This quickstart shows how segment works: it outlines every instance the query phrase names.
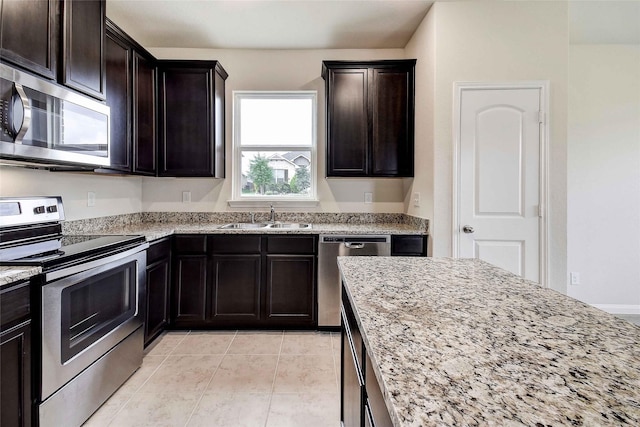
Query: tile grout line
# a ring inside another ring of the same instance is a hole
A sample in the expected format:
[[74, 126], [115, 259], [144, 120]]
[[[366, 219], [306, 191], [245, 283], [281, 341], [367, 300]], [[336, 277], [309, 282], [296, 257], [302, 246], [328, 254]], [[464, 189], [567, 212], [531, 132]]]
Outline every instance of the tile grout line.
[[275, 382], [277, 377], [278, 369], [281, 356], [285, 333], [284, 329], [282, 332], [282, 337], [279, 350], [278, 352], [278, 356], [274, 373], [272, 384], [271, 391], [269, 395], [269, 404], [268, 404], [266, 417], [264, 423], [264, 427], [267, 427], [273, 396], [275, 386]]
[[225, 351], [222, 355], [222, 357], [218, 365], [212, 374], [207, 384], [204, 388], [198, 400], [194, 406], [191, 412], [184, 425], [184, 427], [187, 427], [204, 396], [217, 372], [220, 367], [232, 344], [238, 334], [238, 330], [236, 330]]

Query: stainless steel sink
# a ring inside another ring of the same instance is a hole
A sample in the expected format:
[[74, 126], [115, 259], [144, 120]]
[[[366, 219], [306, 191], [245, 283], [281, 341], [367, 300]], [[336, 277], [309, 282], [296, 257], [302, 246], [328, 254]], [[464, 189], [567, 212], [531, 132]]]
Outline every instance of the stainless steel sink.
[[264, 223], [229, 223], [231, 224], [226, 224], [220, 227], [220, 229], [255, 229], [266, 228], [270, 224]]
[[232, 223], [226, 224], [220, 227], [220, 229], [265, 229], [269, 228], [276, 229], [307, 229], [311, 228], [311, 224], [301, 223], [251, 223]]
[[269, 224], [269, 228], [284, 229], [304, 229], [311, 228], [311, 224], [303, 223], [276, 223], [272, 224]]

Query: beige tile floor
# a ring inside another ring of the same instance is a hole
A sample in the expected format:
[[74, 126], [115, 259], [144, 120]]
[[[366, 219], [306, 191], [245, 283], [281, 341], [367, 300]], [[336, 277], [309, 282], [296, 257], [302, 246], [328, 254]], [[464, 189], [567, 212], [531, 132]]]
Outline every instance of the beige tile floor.
[[301, 331], [192, 331], [164, 333], [146, 350], [142, 366], [84, 425], [88, 427], [107, 426], [228, 427], [324, 427], [339, 426], [339, 410], [340, 338], [338, 333]]

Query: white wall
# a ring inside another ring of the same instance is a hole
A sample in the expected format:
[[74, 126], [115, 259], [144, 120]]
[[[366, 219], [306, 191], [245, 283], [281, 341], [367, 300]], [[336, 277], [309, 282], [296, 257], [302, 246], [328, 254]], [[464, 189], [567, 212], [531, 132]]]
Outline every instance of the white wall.
[[[428, 121], [419, 130], [420, 144], [427, 144], [417, 151], [416, 165], [433, 170], [433, 181], [426, 175], [415, 179], [411, 190], [433, 195], [432, 235], [434, 256], [452, 256], [452, 174], [453, 144], [452, 140], [453, 82], [493, 82], [549, 80], [551, 94], [549, 120], [551, 128], [550, 145], [550, 264], [551, 288], [566, 291], [566, 136], [568, 33], [567, 2], [436, 2], [407, 47], [407, 51], [418, 55], [418, 61], [424, 63], [432, 62], [434, 69], [423, 66], [416, 78], [429, 85], [419, 97], [432, 98], [433, 113], [423, 98], [417, 100], [420, 113], [427, 117], [433, 115], [433, 132]], [[435, 48], [424, 38], [434, 37]], [[426, 205], [420, 212], [428, 214], [430, 206]]]
[[623, 313], [640, 313], [640, 45], [571, 45], [569, 54], [568, 200], [568, 271], [580, 273], [581, 284], [567, 287], [569, 295], [612, 312]]
[[[87, 173], [52, 172], [8, 166], [0, 166], [0, 197], [29, 196], [62, 196], [67, 220], [73, 220], [121, 214], [136, 213], [141, 211], [142, 190], [141, 177], [105, 176]], [[96, 204], [92, 207], [87, 207], [87, 194], [90, 190], [96, 194]]]
[[[225, 180], [203, 179], [171, 179], [143, 178], [142, 207], [144, 211], [214, 211], [237, 210], [228, 207], [227, 202], [231, 199], [232, 129], [232, 103], [234, 90], [314, 90], [318, 92], [317, 150], [318, 166], [318, 196], [320, 203], [316, 209], [302, 209], [333, 212], [342, 211], [383, 212], [404, 212], [407, 187], [402, 179], [325, 179], [325, 104], [324, 81], [321, 77], [322, 60], [337, 60], [346, 59], [359, 60], [404, 58], [404, 49], [354, 50], [231, 50], [151, 48], [151, 52], [159, 59], [218, 59], [229, 74], [226, 84], [226, 168], [227, 172]], [[192, 191], [192, 204], [182, 204], [182, 191]], [[364, 192], [373, 192], [373, 204], [364, 204]]]

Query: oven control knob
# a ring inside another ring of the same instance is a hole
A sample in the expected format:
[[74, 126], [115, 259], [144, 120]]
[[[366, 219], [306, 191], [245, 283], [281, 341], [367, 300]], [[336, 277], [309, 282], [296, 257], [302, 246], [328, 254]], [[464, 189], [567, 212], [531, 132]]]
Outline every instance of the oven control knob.
[[45, 207], [43, 206], [38, 206], [34, 208], [34, 214], [41, 214], [45, 213]]
[[47, 212], [49, 213], [53, 213], [57, 212], [57, 206], [53, 205], [54, 206], [48, 206], [46, 209]]

